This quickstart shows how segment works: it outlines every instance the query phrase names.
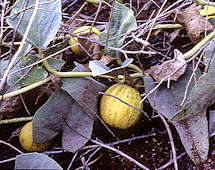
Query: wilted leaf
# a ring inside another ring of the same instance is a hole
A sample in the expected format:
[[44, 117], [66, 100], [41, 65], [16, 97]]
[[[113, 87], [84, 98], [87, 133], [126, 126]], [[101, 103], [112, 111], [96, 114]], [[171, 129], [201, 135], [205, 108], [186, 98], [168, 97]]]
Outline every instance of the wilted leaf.
[[[60, 26], [62, 18], [61, 13], [61, 0], [49, 1], [51, 2], [47, 3], [47, 0], [40, 0], [39, 3], [40, 3], [39, 8], [35, 17], [29, 33], [28, 36], [27, 40], [33, 45], [40, 48], [45, 49], [54, 38]], [[34, 10], [34, 6], [36, 1], [34, 0], [24, 1], [26, 0], [20, 0], [16, 5], [11, 12], [11, 17], [7, 19], [7, 23], [15, 29], [16, 28], [18, 23], [19, 23], [19, 27], [18, 27], [17, 31], [23, 35], [24, 35], [25, 32], [31, 18]], [[25, 7], [28, 9], [23, 10], [23, 7]], [[18, 22], [21, 20], [21, 23]]]
[[[195, 163], [199, 163], [205, 160], [207, 156], [209, 146], [208, 141], [208, 129], [206, 116], [204, 111], [183, 119], [183, 120], [172, 121], [178, 132], [180, 136], [182, 142], [188, 154]], [[191, 90], [194, 85], [194, 80], [192, 79], [188, 88], [186, 87], [192, 73], [192, 65], [188, 65], [185, 74], [180, 77], [177, 82], [172, 82], [169, 89], [162, 84], [155, 92], [148, 96], [148, 99], [153, 108], [158, 111], [170, 120], [176, 112], [180, 111], [180, 106], [185, 94], [187, 88], [187, 96], [191, 93]], [[149, 77], [144, 77], [145, 89], [147, 94], [156, 86], [152, 78], [148, 76]], [[202, 72], [198, 69], [195, 74], [198, 78]], [[202, 96], [198, 98], [202, 98]]]
[[[61, 88], [70, 94], [75, 101], [78, 102], [81, 107], [84, 108], [85, 112], [86, 112], [91, 116], [93, 116], [96, 112], [97, 114], [97, 109], [99, 93], [97, 92], [104, 91], [106, 88], [106, 86], [101, 83], [97, 82], [97, 81], [90, 77], [85, 77], [83, 78], [62, 78], [62, 84]], [[76, 71], [80, 71], [83, 69], [85, 69], [80, 65], [75, 64], [79, 67], [77, 67], [73, 70]]]
[[202, 16], [199, 11], [200, 7], [199, 6], [197, 7], [195, 3], [193, 4], [187, 8], [179, 12], [177, 16], [177, 21], [185, 26], [186, 29], [188, 33], [188, 35], [193, 43], [197, 43], [204, 37], [204, 33], [207, 31], [212, 31], [214, 27], [207, 20], [207, 19]]
[[[40, 66], [37, 65], [32, 68], [27, 68], [23, 70], [10, 75], [9, 76], [7, 82], [9, 86], [10, 86], [14, 85], [15, 82], [21, 78], [21, 80], [15, 85], [17, 86], [27, 86], [39, 81], [40, 81], [47, 77], [48, 74], [45, 69]], [[24, 57], [18, 62], [19, 63], [15, 65], [11, 71], [16, 71], [32, 64], [38, 61], [38, 57], [34, 55], [28, 55]]]
[[[154, 79], [158, 82], [162, 81], [161, 80], [175, 71], [176, 71], [171, 77], [170, 75], [170, 80], [172, 80], [177, 81], [180, 76], [184, 74], [187, 65], [183, 55], [181, 52], [176, 49], [175, 48], [174, 55], [175, 55], [174, 58], [175, 59], [169, 60], [165, 62], [160, 65], [156, 65], [151, 67], [150, 69], [150, 73]], [[166, 81], [169, 79], [167, 78], [164, 80]], [[179, 69], [178, 70], [178, 71], [175, 70]]]
[[116, 70], [121, 69], [126, 67], [133, 62], [133, 59], [131, 58], [127, 58], [122, 64], [120, 67], [114, 68], [111, 69], [99, 61], [97, 60], [89, 61], [89, 68], [91, 69], [93, 76], [96, 76], [109, 73]]
[[76, 151], [85, 145], [91, 137], [92, 132], [93, 128], [93, 119], [88, 116], [85, 112], [83, 108], [81, 108], [79, 104], [75, 102], [74, 102], [71, 108], [71, 112], [68, 115], [68, 119], [66, 120], [67, 126], [64, 126], [63, 131], [62, 144], [64, 149], [71, 152], [75, 152]]
[[204, 59], [205, 65], [206, 63], [206, 68], [208, 69], [207, 72], [215, 72], [215, 40], [212, 40], [210, 44], [209, 44], [205, 50]]
[[209, 134], [210, 136], [214, 136], [215, 134], [215, 110], [209, 110]]
[[[185, 94], [186, 87], [191, 75], [193, 72], [192, 65], [189, 64], [186, 70], [185, 74], [180, 77], [177, 82], [171, 82], [171, 84], [170, 88], [168, 88], [166, 86], [164, 82], [156, 91], [149, 95], [147, 99], [148, 99], [153, 108], [161, 113], [170, 120], [174, 114], [180, 110], [180, 107]], [[145, 89], [147, 95], [156, 85], [153, 79], [149, 76], [145, 76], [144, 79]], [[192, 79], [191, 84], [190, 82], [188, 89], [187, 94], [188, 96], [191, 90], [194, 85], [194, 79]], [[201, 72], [198, 68], [195, 74], [195, 75], [197, 79], [201, 74]]]
[[[109, 33], [108, 35], [108, 28], [105, 29], [105, 31], [101, 32], [100, 36], [100, 40], [103, 41], [105, 41], [107, 36], [109, 37], [107, 38], [112, 40], [109, 40], [108, 41], [108, 45], [112, 47], [119, 48], [122, 46], [124, 41], [126, 37], [125, 33], [128, 33], [133, 30], [137, 28], [137, 25], [133, 10], [130, 9], [124, 5], [116, 1], [115, 0], [115, 4], [112, 17], [110, 24], [110, 28]], [[114, 51], [108, 48], [105, 48], [106, 53], [116, 58], [120, 55], [118, 51]]]
[[34, 153], [29, 153], [21, 154], [17, 156], [16, 157], [15, 165], [15, 169], [26, 169], [30, 170], [41, 169], [48, 169], [63, 170], [63, 169], [57, 162], [46, 155], [41, 153], [36, 153], [36, 152]]
[[58, 133], [63, 131], [63, 125], [66, 119], [68, 114], [70, 114], [71, 110], [71, 107], [73, 103], [73, 99], [65, 92], [61, 90], [58, 90], [50, 96], [47, 102], [41, 107], [37, 111], [34, 116], [33, 121], [33, 140], [37, 143], [44, 143], [49, 141], [55, 137]]
[[181, 120], [189, 117], [195, 114], [201, 113], [205, 113], [206, 109], [215, 102], [215, 75], [212, 71], [212, 73], [208, 73], [203, 75], [198, 79], [197, 83], [193, 88], [190, 93], [187, 99], [179, 112], [178, 112], [170, 119], [173, 120]]
[[207, 157], [209, 149], [208, 129], [208, 124], [206, 114], [206, 112], [202, 112], [191, 116], [185, 119], [177, 121], [174, 121], [172, 122], [176, 128], [180, 136], [182, 142], [189, 156], [193, 161], [196, 164], [198, 164], [207, 160]]
[[93, 123], [94, 121], [78, 103], [66, 92], [62, 90], [58, 90], [52, 95], [51, 95], [47, 102], [35, 113], [33, 120], [33, 139], [35, 143], [44, 143], [52, 139], [59, 133], [63, 133], [62, 144], [64, 149], [68, 151], [74, 152], [83, 147], [90, 138], [92, 133]]

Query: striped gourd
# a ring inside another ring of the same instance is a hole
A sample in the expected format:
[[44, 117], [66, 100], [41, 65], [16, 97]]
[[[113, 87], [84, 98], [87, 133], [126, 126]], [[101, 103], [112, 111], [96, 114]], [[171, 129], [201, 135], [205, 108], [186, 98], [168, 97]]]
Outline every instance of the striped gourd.
[[[141, 115], [141, 112], [136, 109], [131, 107], [117, 99], [113, 97], [107, 95], [103, 95], [101, 99], [100, 108], [100, 114], [105, 123], [106, 123], [111, 126], [114, 127], [121, 129], [126, 129], [130, 127], [136, 123], [139, 119]], [[142, 103], [140, 104], [141, 99], [140, 94], [137, 90], [125, 84], [119, 84], [119, 83], [113, 85], [106, 90], [105, 93], [114, 96], [131, 105], [139, 109], [142, 109], [143, 107]]]

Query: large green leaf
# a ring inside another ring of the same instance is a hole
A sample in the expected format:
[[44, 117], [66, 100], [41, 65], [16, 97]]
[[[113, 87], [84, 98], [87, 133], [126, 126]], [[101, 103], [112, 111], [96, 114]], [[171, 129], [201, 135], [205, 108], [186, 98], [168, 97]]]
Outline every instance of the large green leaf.
[[[61, 11], [61, 0], [56, 0], [52, 1], [48, 0], [40, 0], [39, 3], [40, 3], [39, 8], [35, 17], [29, 33], [28, 36], [27, 40], [33, 45], [40, 48], [45, 49], [54, 38], [60, 26], [62, 20]], [[17, 26], [18, 26], [18, 29], [16, 30], [23, 35], [24, 35], [25, 32], [31, 18], [34, 10], [35, 0], [30, 0], [28, 1], [24, 0], [20, 0], [16, 5], [11, 12], [11, 17], [7, 19], [7, 23], [15, 29]], [[25, 7], [28, 9], [23, 10], [24, 8]], [[19, 22], [20, 21], [21, 21], [19, 25], [19, 27], [18, 25]]]
[[[113, 13], [110, 24], [110, 29], [108, 33], [108, 26], [100, 35], [100, 39], [105, 42], [106, 40], [107, 35], [108, 37], [108, 46], [119, 48], [122, 46], [124, 41], [126, 37], [126, 33], [130, 33], [133, 30], [137, 28], [137, 25], [136, 20], [134, 16], [134, 12], [130, 9], [124, 5], [116, 1], [115, 0], [115, 4], [114, 8]], [[117, 51], [112, 50], [106, 47], [105, 46], [105, 51], [110, 55], [113, 57], [119, 57], [119, 52]]]
[[[45, 69], [40, 66], [37, 65], [30, 69], [30, 68], [23, 69], [23, 70], [10, 75], [9, 74], [8, 80], [7, 82], [9, 86], [15, 85], [14, 84], [15, 82], [20, 79], [16, 85], [17, 87], [22, 86], [27, 86], [31, 84], [35, 83], [42, 80], [47, 77], [48, 74]], [[36, 62], [39, 58], [35, 55], [28, 55], [24, 57], [18, 62], [19, 63], [15, 65], [11, 71], [16, 71], [32, 64]]]
[[36, 153], [36, 152], [34, 153], [29, 153], [21, 154], [17, 156], [16, 157], [15, 165], [15, 169], [26, 169], [30, 170], [41, 169], [48, 169], [63, 170], [63, 169], [57, 162], [46, 155], [41, 153]]
[[[15, 85], [19, 87], [19, 86], [24, 87], [22, 86], [27, 86], [42, 80], [46, 78], [48, 75], [47, 71], [42, 67], [38, 65], [34, 66], [31, 68], [30, 68], [23, 69], [28, 66], [35, 63], [35, 62], [39, 61], [39, 57], [36, 55], [28, 55], [26, 56], [21, 58], [21, 60], [13, 67], [12, 72], [17, 71], [19, 72], [9, 75], [8, 80], [7, 82], [9, 86], [13, 85], [15, 82], [21, 78], [21, 80]], [[65, 61], [52, 57], [47, 60], [49, 64], [52, 68], [56, 70], [61, 68], [64, 65]], [[22, 69], [24, 70], [20, 71], [17, 70]]]
[[[27, 42], [26, 42], [23, 47], [20, 53], [18, 58], [21, 57], [26, 56], [24, 55], [28, 55], [27, 54], [30, 50], [32, 46], [32, 45]], [[10, 60], [2, 60], [0, 63], [0, 76], [2, 76], [7, 68], [9, 64]]]

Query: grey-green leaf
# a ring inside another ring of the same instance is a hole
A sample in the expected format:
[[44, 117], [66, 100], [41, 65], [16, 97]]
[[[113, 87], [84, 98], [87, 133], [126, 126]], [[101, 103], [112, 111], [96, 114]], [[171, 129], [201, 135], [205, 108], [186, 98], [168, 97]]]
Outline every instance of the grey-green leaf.
[[[78, 78], [62, 78], [62, 84], [61, 88], [71, 95], [74, 100], [82, 107], [84, 108], [85, 112], [89, 114], [91, 116], [95, 115], [97, 112], [98, 104], [99, 92], [104, 91], [106, 88], [106, 86], [90, 77], [80, 77], [82, 78], [76, 77]], [[72, 71], [85, 71], [85, 69], [83, 66], [83, 65], [76, 63], [76, 66], [74, 70]]]
[[[194, 110], [190, 110], [186, 113], [190, 116], [181, 117], [184, 119], [176, 119], [175, 121], [171, 121], [176, 128], [178, 132], [182, 142], [188, 154], [193, 161], [197, 164], [206, 160], [208, 152], [209, 145], [208, 140], [208, 125], [206, 117], [206, 110], [201, 110], [202, 112], [198, 111], [194, 112]], [[153, 108], [158, 111], [170, 120], [180, 109], [180, 106], [185, 94], [186, 88], [187, 90], [187, 96], [193, 92], [191, 90], [193, 86], [196, 87], [193, 79], [190, 83], [190, 86], [187, 88], [187, 85], [190, 79], [191, 74], [193, 73], [192, 68], [192, 64], [188, 65], [188, 66], [184, 75], [181, 76], [177, 82], [171, 82], [171, 86], [170, 89], [163, 85], [156, 90], [155, 92], [148, 96], [148, 99]], [[145, 89], [147, 94], [156, 86], [152, 78], [148, 76], [149, 77], [144, 77]], [[201, 73], [199, 68], [196, 72], [196, 76], [197, 80]], [[198, 99], [203, 98], [204, 99], [203, 93]], [[196, 101], [192, 104], [196, 104], [194, 103], [198, 104], [198, 101]]]
[[33, 152], [35, 153], [27, 153], [21, 154], [17, 156], [16, 157], [15, 165], [15, 169], [26, 169], [30, 170], [41, 169], [48, 169], [63, 170], [63, 169], [56, 161], [44, 154], [40, 153]]
[[[107, 35], [108, 37], [108, 46], [119, 48], [122, 46], [125, 39], [127, 35], [125, 35], [131, 32], [131, 31], [136, 29], [137, 27], [137, 25], [136, 20], [134, 16], [134, 12], [130, 9], [124, 5], [116, 1], [115, 0], [115, 4], [114, 8], [113, 13], [110, 24], [110, 29], [108, 33], [108, 26], [100, 35], [100, 39], [105, 42]], [[106, 53], [116, 58], [119, 57], [120, 53], [118, 51], [112, 50], [106, 47], [105, 48]]]
[[63, 90], [58, 90], [53, 94], [52, 94], [48, 100], [35, 114], [33, 121], [33, 138], [34, 142], [39, 143], [44, 143], [49, 141], [53, 139], [58, 133], [62, 133], [62, 145], [65, 150], [72, 152], [74, 152], [84, 146], [91, 137], [92, 132], [93, 128], [93, 122], [94, 122], [93, 118], [88, 115], [85, 111], [68, 93]]
[[[8, 85], [11, 86], [15, 84], [13, 83], [17, 83], [16, 86], [19, 87], [27, 86], [42, 80], [46, 78], [48, 74], [44, 68], [40, 66], [37, 65], [31, 68], [28, 68], [24, 69], [22, 68], [26, 67], [38, 61], [38, 57], [34, 55], [28, 55], [24, 57], [13, 67], [14, 68], [10, 71], [15, 72], [13, 71], [19, 71], [17, 72], [13, 74], [9, 75], [7, 82]], [[22, 69], [24, 70], [20, 71], [17, 70]]]
[[193, 114], [202, 113], [210, 106], [215, 102], [215, 76], [214, 72], [210, 72], [206, 74], [204, 74], [198, 79], [197, 83], [193, 88], [190, 93], [181, 110], [174, 115], [173, 116], [171, 119], [172, 120], [181, 120], [193, 115]]
[[212, 41], [211, 41], [210, 45], [207, 46], [205, 50], [204, 57], [204, 61], [207, 67], [205, 68], [208, 68], [208, 73], [211, 72], [215, 72], [215, 39]]
[[62, 144], [63, 148], [71, 152], [75, 152], [76, 151], [82, 147], [87, 143], [90, 138], [91, 140], [91, 136], [93, 129], [93, 124], [94, 120], [87, 115], [82, 107], [76, 102], [74, 102], [72, 106], [71, 111], [68, 115], [68, 117], [66, 121], [67, 124], [63, 127], [63, 131]]
[[[62, 20], [61, 9], [61, 0], [48, 1], [46, 0], [40, 0], [39, 3], [40, 3], [39, 8], [35, 17], [33, 21], [33, 23], [30, 30], [28, 34], [27, 40], [33, 45], [40, 48], [45, 49], [54, 38], [60, 26]], [[20, 0], [10, 13], [11, 17], [7, 19], [7, 23], [15, 29], [16, 29], [17, 26], [20, 20], [22, 20], [21, 21], [18, 27], [17, 31], [23, 35], [24, 35], [25, 32], [31, 18], [34, 10], [34, 6], [36, 1], [34, 0], [24, 1], [26, 0]], [[26, 6], [27, 9], [24, 10], [22, 9]]]
[[[148, 96], [148, 99], [153, 108], [163, 114], [166, 118], [171, 119], [174, 115], [176, 113], [180, 110], [180, 106], [184, 97], [188, 82], [189, 82], [190, 77], [193, 72], [192, 67], [192, 65], [188, 65], [185, 74], [180, 77], [177, 82], [171, 82], [171, 87], [169, 88], [168, 89], [166, 84], [162, 84], [156, 91]], [[148, 94], [156, 85], [154, 81], [150, 76], [146, 76], [145, 78], [144, 76], [144, 81], [146, 94]], [[186, 93], [188, 96], [191, 90], [194, 85], [194, 79], [192, 79], [191, 83], [190, 83]], [[195, 74], [195, 75], [197, 79], [201, 74], [201, 72], [198, 68]]]
[[65, 63], [65, 61], [61, 59], [53, 58], [55, 57], [51, 57], [47, 59], [48, 64], [50, 65], [52, 69], [57, 70], [61, 68]]
[[61, 90], [57, 90], [56, 92], [51, 95], [46, 103], [41, 107], [37, 111], [34, 116], [33, 121], [33, 140], [37, 143], [44, 143], [49, 141], [55, 137], [59, 132], [62, 132], [63, 126], [64, 123], [68, 114], [70, 113], [72, 104], [73, 104], [73, 99], [65, 92]]
[[180, 138], [185, 148], [185, 149], [189, 156], [195, 164], [198, 164], [207, 160], [208, 151], [209, 151], [208, 127], [208, 123], [206, 115], [206, 111], [201, 113], [195, 114], [185, 119], [177, 121], [172, 122], [176, 128], [180, 136]]

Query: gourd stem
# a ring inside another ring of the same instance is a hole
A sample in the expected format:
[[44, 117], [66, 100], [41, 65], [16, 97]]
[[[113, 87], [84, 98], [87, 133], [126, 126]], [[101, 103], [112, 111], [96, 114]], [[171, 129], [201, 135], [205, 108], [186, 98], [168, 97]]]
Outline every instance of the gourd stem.
[[[130, 68], [131, 68], [140, 73], [142, 73], [142, 70], [137, 66], [133, 64], [128, 64], [127, 67]], [[122, 61], [119, 59], [118, 58], [117, 63], [120, 65], [122, 65]]]
[[[143, 73], [133, 73], [135, 74], [130, 74], [130, 77], [133, 78], [143, 78], [144, 74], [143, 76]], [[118, 79], [124, 79], [126, 78], [122, 75], [118, 75]]]
[[49, 77], [41, 81], [37, 82], [25, 87], [15, 91], [13, 91], [3, 95], [0, 95], [0, 101], [4, 99], [5, 99], [19, 95], [31, 90], [42, 85], [43, 84], [44, 84], [50, 81], [51, 79], [51, 77]]
[[[92, 73], [93, 72], [59, 72], [55, 70], [52, 69], [48, 63], [47, 60], [44, 60], [43, 63], [46, 69], [51, 73], [57, 76], [58, 77], [84, 77], [93, 76]], [[44, 59], [45, 57], [42, 49], [38, 49], [39, 53], [41, 58]]]
[[13, 123], [25, 121], [29, 121], [33, 120], [33, 116], [31, 117], [26, 117], [14, 118], [12, 119], [0, 120], [0, 124], [4, 124]]
[[184, 58], [187, 59], [188, 59], [193, 56], [197, 51], [198, 53], [198, 50], [210, 40], [215, 36], [215, 29], [211, 32], [203, 39], [196, 45], [190, 50], [184, 54]]

